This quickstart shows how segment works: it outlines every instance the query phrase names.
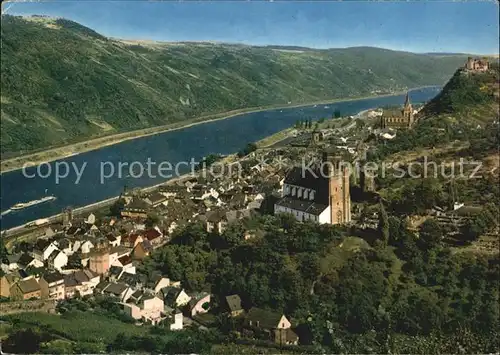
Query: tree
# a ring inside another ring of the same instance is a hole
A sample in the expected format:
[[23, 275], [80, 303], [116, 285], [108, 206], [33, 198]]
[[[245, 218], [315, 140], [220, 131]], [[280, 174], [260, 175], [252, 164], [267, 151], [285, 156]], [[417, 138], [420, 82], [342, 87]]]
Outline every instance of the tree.
[[379, 216], [378, 229], [379, 237], [384, 244], [387, 245], [389, 241], [389, 225], [388, 216], [383, 204], [380, 200], [379, 207]]
[[434, 218], [429, 218], [420, 225], [419, 230], [419, 238], [427, 248], [431, 248], [437, 245], [441, 240], [443, 236], [442, 228], [438, 222]]
[[5, 236], [3, 233], [0, 237], [0, 262], [7, 256], [7, 252], [4, 241]]
[[366, 222], [370, 215], [369, 207], [367, 203], [366, 202], [361, 206], [361, 210], [359, 218], [359, 222], [360, 224], [364, 224]]
[[333, 117], [335, 118], [339, 118], [341, 117], [341, 113], [339, 109], [336, 109], [334, 112]]
[[221, 159], [222, 156], [219, 154], [209, 154], [209, 155], [203, 158], [196, 168], [196, 170], [206, 169], [216, 162]]
[[121, 197], [113, 203], [110, 207], [110, 214], [111, 216], [120, 217], [123, 210], [125, 206], [125, 200]]
[[149, 212], [145, 221], [145, 226], [149, 228], [151, 228], [157, 224], [158, 224], [159, 220], [159, 216], [155, 213], [151, 212], [150, 214]]
[[247, 146], [242, 150], [237, 153], [238, 157], [243, 157], [247, 155], [248, 155], [258, 149], [256, 144], [252, 142], [252, 143], [247, 144]]

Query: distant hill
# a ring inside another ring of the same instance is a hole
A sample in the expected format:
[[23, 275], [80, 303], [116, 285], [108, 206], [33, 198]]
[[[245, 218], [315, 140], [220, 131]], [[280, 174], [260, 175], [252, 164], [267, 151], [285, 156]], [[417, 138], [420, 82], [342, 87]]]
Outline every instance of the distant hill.
[[68, 20], [39, 17], [23, 18], [4, 15], [2, 19], [1, 36], [2, 45], [1, 68], [1, 152], [3, 157], [42, 148], [130, 130], [177, 122], [204, 115], [242, 108], [292, 103], [304, 103], [333, 98], [343, 98], [368, 95], [378, 90], [395, 91], [426, 85], [443, 84], [466, 59], [462, 56], [439, 57], [367, 47], [325, 50], [301, 49], [294, 47], [272, 48], [204, 43], [171, 43], [111, 40], [86, 27]]
[[459, 53], [441, 52], [426, 52], [428, 53], [423, 53], [427, 55], [440, 56], [467, 56], [467, 54], [465, 53]]

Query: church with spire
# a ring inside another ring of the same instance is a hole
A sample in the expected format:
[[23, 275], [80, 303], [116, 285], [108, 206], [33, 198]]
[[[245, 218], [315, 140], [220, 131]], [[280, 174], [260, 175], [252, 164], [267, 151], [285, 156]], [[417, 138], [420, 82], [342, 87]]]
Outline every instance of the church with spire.
[[381, 128], [404, 129], [409, 129], [413, 126], [414, 122], [414, 111], [409, 98], [409, 94], [407, 92], [404, 104], [403, 109], [392, 109], [384, 110], [381, 119]]

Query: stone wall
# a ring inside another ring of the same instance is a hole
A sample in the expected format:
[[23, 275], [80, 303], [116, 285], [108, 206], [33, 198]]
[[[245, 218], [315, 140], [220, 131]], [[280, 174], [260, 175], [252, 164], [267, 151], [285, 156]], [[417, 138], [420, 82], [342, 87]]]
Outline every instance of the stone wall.
[[0, 303], [0, 314], [4, 315], [9, 314], [21, 313], [26, 312], [34, 312], [55, 313], [56, 302], [52, 300], [27, 300], [25, 301], [20, 301], [4, 302]]

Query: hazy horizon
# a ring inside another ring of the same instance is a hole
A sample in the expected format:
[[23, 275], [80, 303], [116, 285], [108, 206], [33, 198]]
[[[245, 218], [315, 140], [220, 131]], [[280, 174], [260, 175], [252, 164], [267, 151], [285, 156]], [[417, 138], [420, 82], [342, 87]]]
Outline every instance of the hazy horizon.
[[199, 2], [104, 1], [100, 2], [67, 0], [63, 2], [36, 2], [8, 3], [2, 7], [10, 15], [41, 15], [66, 18], [86, 26], [107, 37], [130, 41], [185, 42], [236, 44], [255, 46], [284, 46], [317, 49], [329, 49], [359, 47], [373, 47], [417, 53], [462, 53], [482, 55], [498, 55], [498, 5], [493, 2], [443, 2], [437, 1], [415, 2], [299, 2], [283, 1], [265, 2], [261, 1]]

